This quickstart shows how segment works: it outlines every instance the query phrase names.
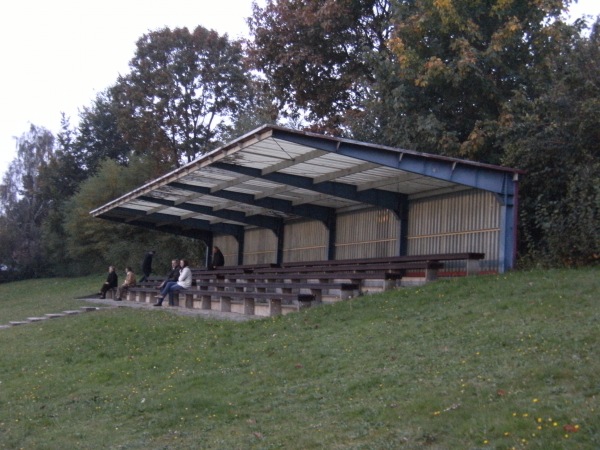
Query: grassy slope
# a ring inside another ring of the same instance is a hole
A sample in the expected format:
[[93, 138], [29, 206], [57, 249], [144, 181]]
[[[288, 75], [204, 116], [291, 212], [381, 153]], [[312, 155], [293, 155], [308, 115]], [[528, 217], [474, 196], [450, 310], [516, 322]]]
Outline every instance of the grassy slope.
[[[174, 315], [164, 311], [108, 310], [0, 330], [0, 448], [54, 449], [59, 448], [169, 449], [208, 448], [425, 448], [429, 449], [520, 448], [543, 449], [600, 448], [600, 346], [599, 269], [571, 271], [537, 271], [436, 282], [432, 284], [344, 302], [278, 318], [240, 323], [210, 321]], [[83, 305], [73, 297], [96, 291], [97, 277], [75, 280], [46, 280], [0, 285], [0, 324]]]

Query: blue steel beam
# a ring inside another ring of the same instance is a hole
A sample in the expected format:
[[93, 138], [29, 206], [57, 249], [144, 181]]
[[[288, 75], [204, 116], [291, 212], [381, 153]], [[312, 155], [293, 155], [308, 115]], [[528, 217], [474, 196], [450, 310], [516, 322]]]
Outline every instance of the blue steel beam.
[[228, 235], [239, 236], [244, 230], [242, 226], [224, 223], [214, 224], [210, 224], [208, 221], [196, 219], [179, 219], [169, 215], [157, 213], [147, 214], [139, 210], [121, 207], [117, 207], [97, 217], [108, 218], [124, 219], [124, 222], [130, 223], [131, 220], [136, 220], [145, 223], [155, 223], [155, 229], [160, 231], [163, 226], [176, 226], [182, 229], [186, 228], [206, 231], [213, 233], [230, 234]]
[[499, 260], [503, 263], [500, 271], [504, 272], [513, 268], [516, 261], [516, 251], [517, 243], [516, 239], [517, 227], [518, 194], [518, 183], [515, 181], [515, 195], [497, 195], [496, 197], [501, 205], [500, 218], [503, 225], [500, 231], [499, 254]]
[[294, 205], [289, 201], [268, 197], [257, 199], [252, 195], [225, 190], [221, 190], [216, 192], [211, 192], [210, 188], [177, 182], [171, 182], [168, 185], [178, 189], [194, 192], [234, 201], [284, 213], [284, 214], [295, 215], [321, 221], [327, 224], [331, 216], [336, 213], [333, 209], [316, 205]]
[[514, 173], [519, 172], [512, 169], [472, 162], [436, 155], [432, 155], [406, 150], [401, 150], [349, 141], [296, 133], [279, 129], [273, 129], [273, 137], [320, 150], [342, 155], [400, 170], [496, 193], [503, 193], [514, 194], [514, 187], [511, 181]]
[[140, 200], [165, 206], [174, 207], [188, 211], [220, 218], [233, 221], [264, 228], [270, 229], [276, 233], [283, 225], [282, 219], [274, 218], [263, 215], [256, 215], [246, 216], [243, 212], [229, 210], [225, 209], [221, 210], [215, 210], [210, 207], [189, 203], [184, 203], [178, 204], [174, 201], [144, 195], [139, 197]]
[[264, 174], [258, 169], [257, 169], [219, 162], [214, 162], [213, 166], [220, 169], [251, 176], [258, 179], [264, 179], [278, 183], [308, 190], [311, 191], [372, 205], [392, 210], [397, 214], [402, 203], [407, 201], [406, 195], [377, 189], [368, 189], [360, 192], [356, 186], [337, 182], [327, 181], [315, 184], [312, 178], [296, 175], [274, 172], [268, 174]]

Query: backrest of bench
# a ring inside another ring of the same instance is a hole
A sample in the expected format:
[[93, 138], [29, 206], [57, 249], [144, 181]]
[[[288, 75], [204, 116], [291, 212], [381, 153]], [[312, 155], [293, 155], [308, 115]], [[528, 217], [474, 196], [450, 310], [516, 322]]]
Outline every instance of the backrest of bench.
[[462, 253], [451, 253], [437, 254], [415, 255], [397, 256], [373, 258], [345, 259], [339, 260], [310, 261], [288, 262], [282, 264], [283, 267], [325, 266], [332, 265], [347, 265], [354, 264], [361, 265], [368, 264], [391, 263], [427, 261], [445, 261], [468, 260], [480, 260], [484, 258], [485, 253], [464, 252]]

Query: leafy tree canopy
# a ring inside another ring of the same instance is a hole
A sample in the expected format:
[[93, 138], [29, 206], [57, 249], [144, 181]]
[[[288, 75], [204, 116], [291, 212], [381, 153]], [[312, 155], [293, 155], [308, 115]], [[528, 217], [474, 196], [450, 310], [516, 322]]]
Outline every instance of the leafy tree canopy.
[[17, 141], [17, 155], [10, 165], [0, 186], [0, 202], [3, 215], [1, 240], [5, 241], [1, 248], [0, 262], [18, 269], [21, 275], [27, 277], [39, 276], [43, 271], [42, 246], [40, 236], [41, 227], [50, 207], [50, 202], [45, 193], [43, 174], [54, 154], [55, 146], [55, 138], [49, 131], [31, 124], [29, 131], [21, 136]]
[[138, 154], [152, 154], [155, 158], [168, 163], [167, 168], [180, 165], [182, 161], [189, 162], [201, 154], [213, 149], [221, 133], [228, 128], [234, 116], [248, 101], [249, 77], [244, 67], [242, 43], [228, 40], [227, 35], [221, 36], [216, 32], [199, 26], [191, 33], [187, 28], [165, 29], [148, 33], [138, 41], [136, 54], [130, 63], [131, 73], [120, 78], [111, 92], [117, 104], [118, 128], [124, 139]]
[[249, 43], [251, 64], [263, 74], [279, 103], [280, 108], [292, 115], [304, 110], [313, 124], [321, 124], [321, 128], [338, 127], [344, 115], [355, 107], [368, 94], [368, 86], [374, 77], [368, 57], [372, 52], [389, 54], [386, 44], [391, 29], [390, 18], [390, 2], [386, 0], [268, 0], [264, 8], [253, 4], [253, 15], [248, 21], [253, 41]]
[[551, 81], [547, 89], [537, 98], [530, 100], [523, 94], [517, 96], [505, 107], [501, 138], [505, 152], [503, 163], [525, 169], [527, 173], [522, 182], [521, 208], [522, 254], [551, 265], [580, 265], [600, 262], [600, 23], [596, 23], [589, 38], [578, 37], [548, 60], [548, 75]]
[[126, 165], [133, 148], [124, 140], [123, 133], [119, 130], [118, 111], [118, 105], [112, 94], [111, 89], [107, 89], [96, 96], [91, 106], [86, 106], [82, 109], [76, 135], [70, 147], [71, 152], [76, 159], [82, 171], [88, 175], [94, 174], [101, 161], [106, 158], [113, 160], [119, 164]]
[[394, 30], [392, 39], [388, 43], [395, 56], [395, 81], [398, 91], [396, 110], [400, 120], [394, 121], [394, 128], [400, 128], [413, 148], [490, 162], [498, 162], [501, 156], [494, 137], [504, 103], [510, 100], [517, 89], [532, 99], [546, 87], [547, 57], [559, 51], [577, 30], [564, 24], [559, 17], [570, 1], [552, 0], [541, 0], [534, 2], [527, 0], [502, 1], [444, 0], [420, 0], [415, 2], [397, 2], [394, 11]]
[[123, 268], [128, 264], [137, 271], [144, 252], [150, 249], [157, 249], [157, 259], [155, 267], [170, 267], [169, 261], [175, 257], [185, 257], [200, 264], [204, 248], [203, 244], [197, 241], [128, 225], [108, 222], [91, 216], [90, 211], [119, 197], [150, 180], [153, 176], [154, 164], [149, 157], [133, 157], [127, 167], [118, 164], [112, 160], [103, 160], [97, 173], [83, 182], [79, 191], [65, 204], [65, 228], [67, 235], [67, 255], [75, 264], [74, 273], [91, 273], [103, 270], [110, 264]]
[[291, 111], [306, 110], [312, 127], [338, 134], [344, 133], [358, 139], [498, 163], [502, 155], [495, 138], [504, 102], [511, 100], [514, 90], [521, 90], [532, 96], [545, 89], [546, 57], [556, 52], [579, 28], [564, 25], [560, 18], [570, 0], [509, 1], [435, 0], [400, 1], [328, 0], [269, 0], [263, 9], [254, 4], [253, 15], [249, 22], [254, 41], [250, 45], [250, 56], [254, 67], [263, 72], [281, 105]]

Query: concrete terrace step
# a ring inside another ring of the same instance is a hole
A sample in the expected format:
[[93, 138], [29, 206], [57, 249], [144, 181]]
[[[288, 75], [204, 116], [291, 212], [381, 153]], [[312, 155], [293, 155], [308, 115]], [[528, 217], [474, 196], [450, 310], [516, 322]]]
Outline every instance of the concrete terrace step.
[[152, 303], [124, 300], [121, 302], [117, 302], [107, 299], [102, 299], [93, 298], [84, 300], [91, 302], [106, 305], [109, 307], [130, 308], [154, 311], [160, 310], [171, 313], [187, 316], [202, 317], [210, 319], [238, 321], [239, 322], [265, 318], [261, 316], [246, 315], [235, 312], [230, 312], [218, 311], [214, 309], [206, 310], [194, 308], [194, 309], [176, 306], [168, 306], [164, 304], [161, 308], [154, 307]]
[[104, 308], [102, 307], [88, 306], [84, 306], [77, 310], [67, 310], [60, 313], [48, 313], [43, 316], [35, 317], [28, 317], [26, 321], [10, 321], [9, 324], [0, 325], [0, 329], [4, 329], [9, 328], [16, 326], [24, 325], [51, 319], [75, 315], [87, 312], [97, 311]]
[[89, 312], [96, 311], [100, 309], [100, 307], [88, 306], [82, 306], [81, 309], [85, 312]]
[[50, 319], [49, 318], [45, 316], [43, 317], [29, 317], [26, 319], [30, 322], [36, 322], [46, 320]]

